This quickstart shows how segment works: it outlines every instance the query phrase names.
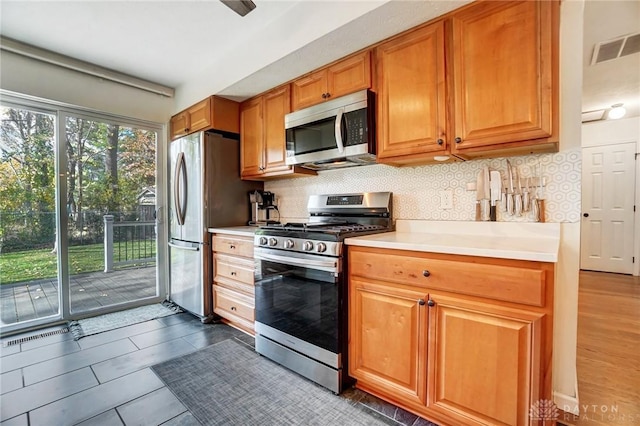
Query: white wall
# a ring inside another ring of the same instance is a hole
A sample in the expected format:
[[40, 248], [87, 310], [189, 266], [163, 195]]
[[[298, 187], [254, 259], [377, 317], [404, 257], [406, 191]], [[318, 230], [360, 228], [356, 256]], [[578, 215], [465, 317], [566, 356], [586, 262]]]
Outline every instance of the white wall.
[[155, 94], [138, 89], [84, 74], [1, 50], [0, 51], [0, 89], [64, 103], [106, 113], [164, 124], [168, 122], [174, 108], [174, 99]]

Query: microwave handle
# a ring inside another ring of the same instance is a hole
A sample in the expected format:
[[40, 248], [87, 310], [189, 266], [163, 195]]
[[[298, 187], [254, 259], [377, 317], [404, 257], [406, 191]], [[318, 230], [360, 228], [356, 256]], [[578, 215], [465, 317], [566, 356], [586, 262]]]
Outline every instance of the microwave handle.
[[344, 153], [344, 148], [342, 134], [342, 122], [344, 114], [344, 108], [340, 108], [337, 113], [335, 124], [335, 138], [337, 146], [339, 153]]

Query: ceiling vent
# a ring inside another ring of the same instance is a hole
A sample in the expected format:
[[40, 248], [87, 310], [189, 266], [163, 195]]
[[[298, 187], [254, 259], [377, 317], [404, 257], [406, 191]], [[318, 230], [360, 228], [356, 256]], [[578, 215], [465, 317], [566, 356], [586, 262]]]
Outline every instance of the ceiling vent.
[[625, 56], [640, 52], [640, 33], [636, 33], [613, 40], [597, 43], [594, 49], [591, 65], [619, 58]]

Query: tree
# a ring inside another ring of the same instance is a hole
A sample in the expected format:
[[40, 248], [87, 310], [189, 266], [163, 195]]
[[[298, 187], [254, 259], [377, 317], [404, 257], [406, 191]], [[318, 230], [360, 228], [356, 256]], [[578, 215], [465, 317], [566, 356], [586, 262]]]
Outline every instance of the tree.
[[117, 125], [109, 125], [107, 128], [107, 144], [105, 158], [106, 183], [109, 190], [109, 196], [106, 204], [108, 212], [113, 212], [117, 210], [119, 205], [118, 194], [118, 151], [119, 131], [120, 127]]
[[36, 112], [11, 108], [2, 108], [1, 112], [2, 122], [0, 126], [0, 213], [3, 217], [0, 223], [0, 238], [4, 248], [7, 240], [11, 240], [11, 245], [21, 248], [50, 242], [54, 235], [55, 223], [55, 213], [54, 127], [55, 123], [53, 116]]

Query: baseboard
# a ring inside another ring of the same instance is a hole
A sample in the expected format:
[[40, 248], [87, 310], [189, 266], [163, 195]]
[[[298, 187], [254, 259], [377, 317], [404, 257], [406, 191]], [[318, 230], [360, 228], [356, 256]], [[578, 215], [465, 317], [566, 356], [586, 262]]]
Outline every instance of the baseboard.
[[557, 392], [553, 392], [553, 399], [558, 409], [570, 414], [579, 415], [580, 413], [579, 406], [579, 402], [577, 398], [570, 396]]

